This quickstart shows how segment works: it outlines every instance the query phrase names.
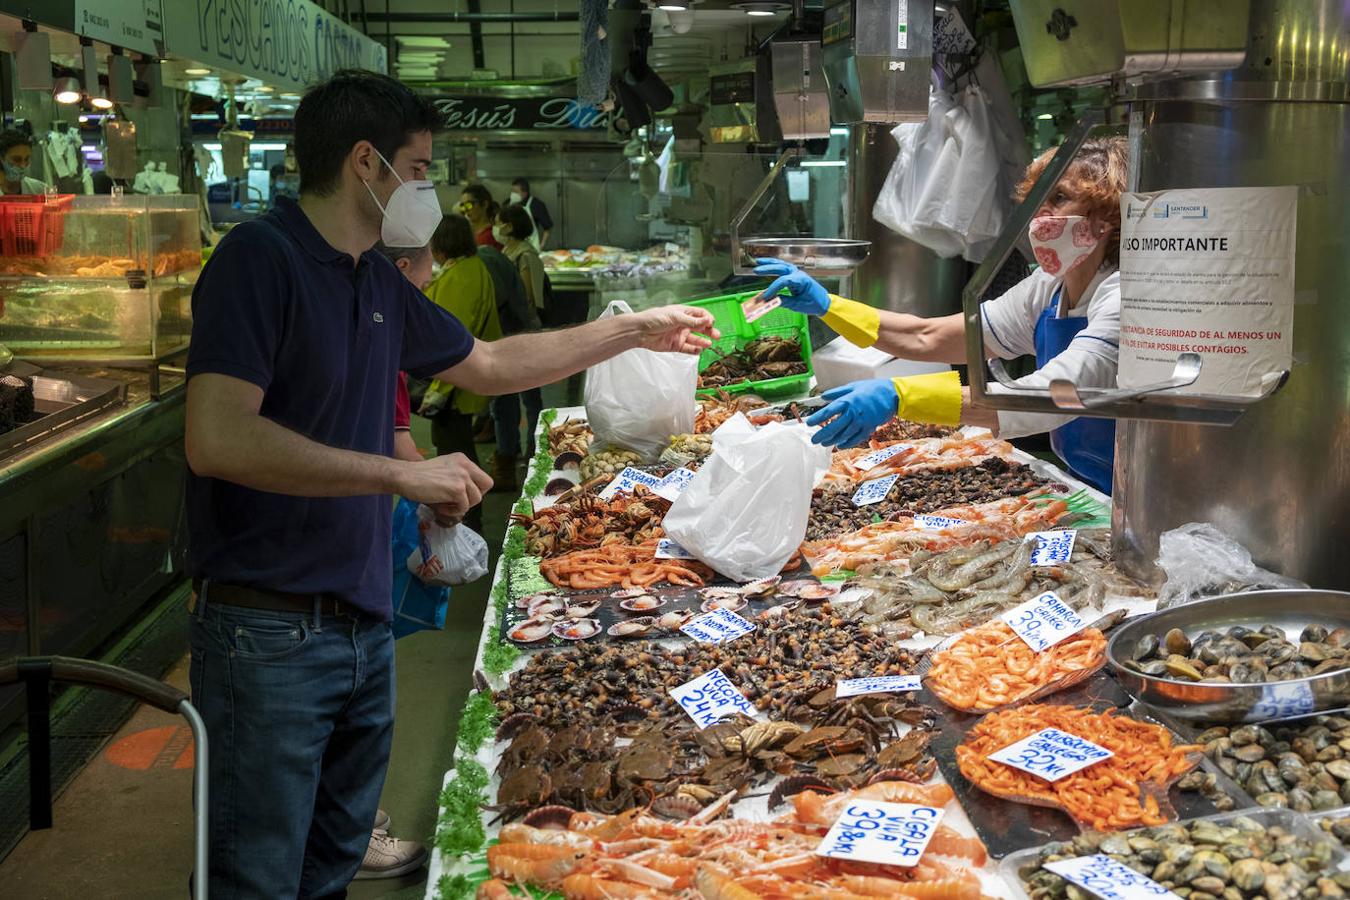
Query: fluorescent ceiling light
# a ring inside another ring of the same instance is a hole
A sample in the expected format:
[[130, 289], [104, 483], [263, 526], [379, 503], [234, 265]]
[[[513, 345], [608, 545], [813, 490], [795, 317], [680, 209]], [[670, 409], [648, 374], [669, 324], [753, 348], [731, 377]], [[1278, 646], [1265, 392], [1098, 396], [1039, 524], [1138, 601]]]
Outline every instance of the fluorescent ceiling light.
[[90, 103], [94, 108], [106, 110], [112, 108], [114, 104], [111, 100], [104, 97], [90, 97]]
[[1039, 120], [1051, 120], [1055, 117], [1050, 113], [1043, 113], [1035, 117]]
[[846, 166], [846, 162], [842, 160], [807, 160], [800, 163], [801, 167], [842, 167]]
[[849, 129], [845, 127], [833, 127], [829, 130], [831, 135], [847, 136], [849, 133]]
[[398, 44], [409, 47], [443, 49], [451, 46], [450, 42], [442, 37], [426, 35], [400, 35], [395, 38]]
[[53, 86], [53, 97], [57, 103], [66, 105], [78, 102], [81, 96], [80, 88], [78, 80], [70, 76], [65, 76], [56, 79]]
[[203, 148], [208, 151], [219, 151], [223, 148], [221, 144], [217, 142], [213, 143], [203, 143]]
[[184, 73], [189, 76], [206, 76], [211, 74], [212, 70], [208, 68], [191, 67], [184, 69]]
[[287, 145], [284, 143], [277, 143], [269, 142], [263, 143], [253, 142], [249, 145], [251, 150], [268, 151], [284, 151]]
[[273, 87], [266, 85], [261, 85], [254, 90], [261, 93], [270, 93], [274, 91]]
[[658, 0], [658, 8], [663, 11], [670, 12], [681, 12], [689, 9], [690, 4], [689, 0]]

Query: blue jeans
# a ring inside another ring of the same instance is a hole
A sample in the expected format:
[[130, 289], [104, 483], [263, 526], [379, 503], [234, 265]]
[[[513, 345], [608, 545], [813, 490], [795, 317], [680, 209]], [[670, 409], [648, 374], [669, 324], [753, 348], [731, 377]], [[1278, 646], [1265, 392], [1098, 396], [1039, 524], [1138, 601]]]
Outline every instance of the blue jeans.
[[390, 624], [369, 619], [250, 609], [209, 602], [210, 585], [196, 601], [191, 618], [191, 699], [205, 720], [209, 744], [210, 836], [209, 895], [213, 898], [341, 898], [364, 858], [382, 789], [391, 744], [394, 702], [393, 641]]
[[494, 397], [491, 402], [491, 413], [493, 417], [497, 451], [504, 456], [517, 457], [521, 455], [520, 418], [520, 403], [523, 398], [530, 446], [533, 447], [533, 437], [542, 405], [542, 396], [539, 388], [533, 388], [516, 394], [510, 394]]

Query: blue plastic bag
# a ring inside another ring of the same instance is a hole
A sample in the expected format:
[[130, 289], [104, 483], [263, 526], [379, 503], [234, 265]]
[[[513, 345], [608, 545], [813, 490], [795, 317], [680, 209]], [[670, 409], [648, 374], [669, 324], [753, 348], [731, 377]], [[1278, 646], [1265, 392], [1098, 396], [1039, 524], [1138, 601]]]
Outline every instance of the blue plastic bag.
[[393, 635], [397, 639], [422, 630], [444, 628], [451, 588], [426, 584], [409, 571], [405, 563], [407, 558], [420, 543], [420, 533], [416, 503], [400, 498], [393, 513], [391, 550], [393, 574], [392, 595], [393, 619], [392, 623]]

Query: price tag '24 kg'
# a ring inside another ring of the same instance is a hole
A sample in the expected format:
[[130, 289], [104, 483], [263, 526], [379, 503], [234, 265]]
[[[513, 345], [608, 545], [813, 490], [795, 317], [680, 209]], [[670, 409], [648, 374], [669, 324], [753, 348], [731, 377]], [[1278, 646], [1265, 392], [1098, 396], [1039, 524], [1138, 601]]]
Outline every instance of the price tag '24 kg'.
[[942, 810], [926, 806], [859, 800], [849, 805], [835, 822], [815, 851], [819, 856], [909, 867], [917, 864], [933, 835], [943, 815]]

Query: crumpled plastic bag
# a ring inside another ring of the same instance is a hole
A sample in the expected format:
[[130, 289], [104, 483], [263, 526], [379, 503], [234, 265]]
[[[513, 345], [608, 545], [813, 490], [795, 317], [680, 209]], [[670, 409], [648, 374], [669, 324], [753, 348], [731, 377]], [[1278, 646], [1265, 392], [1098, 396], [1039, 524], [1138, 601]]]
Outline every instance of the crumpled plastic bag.
[[813, 487], [830, 466], [830, 450], [809, 441], [813, 430], [800, 423], [771, 423], [757, 430], [742, 414], [735, 415], [713, 433], [713, 452], [666, 515], [663, 524], [667, 536], [718, 572], [734, 581], [746, 582], [778, 574], [798, 548], [805, 536]]
[[[595, 436], [595, 449], [612, 446], [636, 451], [648, 462], [654, 462], [673, 435], [693, 432], [696, 406], [693, 400], [697, 387], [699, 359], [697, 355], [635, 348], [591, 367], [587, 372], [585, 386], [586, 417]], [[624, 301], [612, 301], [600, 318], [633, 312]]]
[[1308, 584], [1271, 572], [1256, 565], [1246, 549], [1209, 523], [1189, 523], [1161, 535], [1157, 565], [1166, 573], [1167, 579], [1160, 589], [1158, 607], [1162, 609], [1224, 594], [1267, 589], [1307, 589]]
[[470, 583], [486, 575], [488, 570], [488, 547], [484, 539], [469, 527], [462, 524], [447, 527], [437, 524], [433, 512], [423, 504], [418, 509], [420, 539], [419, 544], [406, 559], [406, 568], [425, 583], [437, 585], [456, 585]]

